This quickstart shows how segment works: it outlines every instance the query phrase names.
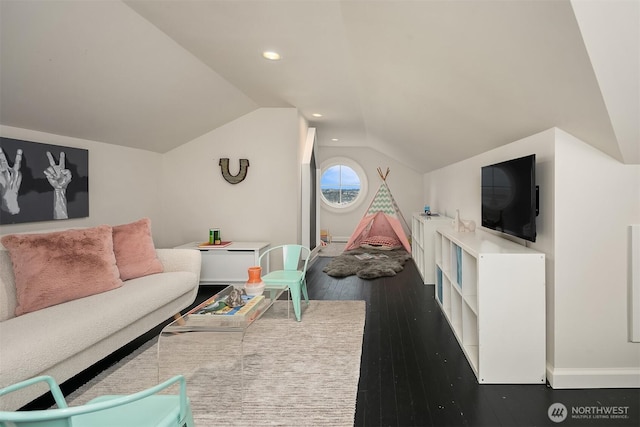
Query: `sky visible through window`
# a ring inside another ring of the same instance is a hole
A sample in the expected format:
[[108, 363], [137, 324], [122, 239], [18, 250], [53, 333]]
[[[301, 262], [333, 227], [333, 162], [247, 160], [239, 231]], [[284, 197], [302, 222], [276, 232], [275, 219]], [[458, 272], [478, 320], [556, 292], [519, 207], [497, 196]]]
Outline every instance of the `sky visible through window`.
[[320, 185], [322, 194], [327, 201], [333, 204], [342, 205], [347, 205], [351, 203], [357, 198], [361, 186], [360, 179], [355, 171], [350, 167], [343, 165], [335, 165], [326, 169], [322, 175]]

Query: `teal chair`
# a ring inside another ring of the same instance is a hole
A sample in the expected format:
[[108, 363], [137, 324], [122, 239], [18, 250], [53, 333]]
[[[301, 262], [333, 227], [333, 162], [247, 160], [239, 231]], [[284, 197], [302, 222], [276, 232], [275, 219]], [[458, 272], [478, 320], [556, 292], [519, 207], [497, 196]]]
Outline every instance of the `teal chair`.
[[309, 248], [299, 245], [288, 244], [274, 247], [267, 250], [259, 257], [259, 265], [262, 265], [262, 258], [271, 254], [281, 255], [282, 259], [283, 269], [279, 270], [271, 271], [262, 276], [262, 280], [265, 284], [265, 288], [281, 288], [288, 289], [293, 303], [294, 311], [297, 321], [301, 321], [301, 293], [302, 293], [308, 306], [309, 301], [306, 283], [306, 274], [308, 261], [310, 256], [310, 252]]
[[[39, 382], [47, 382], [58, 408], [45, 410], [5, 412], [0, 411], [0, 427], [125, 427], [129, 426], [134, 427], [152, 426], [157, 427], [181, 426], [193, 427], [194, 423], [189, 400], [186, 395], [186, 383], [183, 376], [178, 375], [158, 385], [131, 395], [109, 395], [96, 398], [84, 405], [69, 407], [58, 385], [51, 376], [40, 376], [12, 385], [0, 390], [0, 397], [4, 395]], [[180, 383], [180, 395], [155, 395], [159, 392], [176, 383]]]

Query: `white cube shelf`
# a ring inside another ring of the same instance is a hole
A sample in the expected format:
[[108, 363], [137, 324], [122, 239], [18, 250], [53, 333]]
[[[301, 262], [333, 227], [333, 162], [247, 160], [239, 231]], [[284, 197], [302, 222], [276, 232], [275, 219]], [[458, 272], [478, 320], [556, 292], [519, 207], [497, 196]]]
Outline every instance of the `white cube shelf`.
[[412, 217], [412, 256], [423, 281], [424, 284], [434, 284], [436, 281], [435, 256], [435, 230], [449, 223], [453, 219], [443, 216], [426, 215], [419, 213], [414, 213]]
[[545, 295], [545, 255], [519, 244], [480, 230], [473, 232], [456, 232], [449, 226], [435, 230], [436, 298], [477, 378], [479, 383], [546, 383]]

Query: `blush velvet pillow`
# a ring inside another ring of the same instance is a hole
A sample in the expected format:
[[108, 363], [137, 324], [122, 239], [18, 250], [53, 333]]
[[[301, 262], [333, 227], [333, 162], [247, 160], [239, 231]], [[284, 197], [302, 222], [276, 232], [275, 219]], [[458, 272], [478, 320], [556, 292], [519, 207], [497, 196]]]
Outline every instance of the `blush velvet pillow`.
[[112, 231], [111, 226], [103, 225], [98, 227], [49, 233], [10, 235], [5, 236], [0, 240], [9, 252], [13, 267], [16, 288], [17, 306], [15, 312], [16, 316], [68, 301], [111, 290], [122, 286], [113, 250]]
[[163, 272], [163, 266], [157, 257], [154, 244], [152, 239], [150, 219], [144, 218], [135, 222], [128, 224], [113, 226], [113, 239], [114, 251], [118, 268], [120, 272], [120, 279], [127, 280], [152, 274]]

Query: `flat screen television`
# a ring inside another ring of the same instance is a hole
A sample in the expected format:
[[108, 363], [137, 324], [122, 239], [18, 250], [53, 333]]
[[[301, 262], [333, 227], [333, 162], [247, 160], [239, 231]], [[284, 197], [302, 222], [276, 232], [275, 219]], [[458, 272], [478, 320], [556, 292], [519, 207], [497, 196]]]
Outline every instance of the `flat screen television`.
[[536, 217], [538, 212], [537, 189], [535, 182], [535, 154], [530, 155], [482, 167], [481, 180], [481, 210], [482, 226], [494, 230], [534, 242], [536, 238]]

